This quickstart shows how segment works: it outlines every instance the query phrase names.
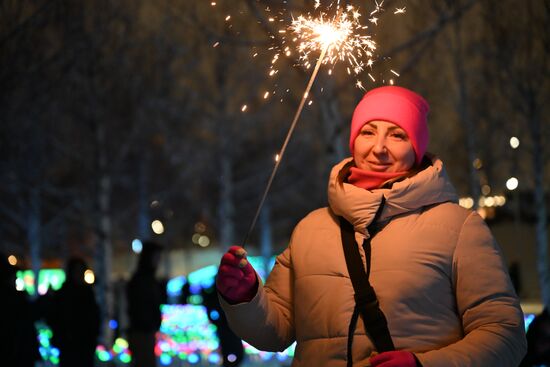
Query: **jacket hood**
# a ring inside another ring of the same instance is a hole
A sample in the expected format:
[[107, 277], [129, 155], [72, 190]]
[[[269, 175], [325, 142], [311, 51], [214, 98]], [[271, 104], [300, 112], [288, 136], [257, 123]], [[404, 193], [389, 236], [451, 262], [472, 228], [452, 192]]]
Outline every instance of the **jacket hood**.
[[432, 162], [430, 166], [414, 175], [393, 184], [391, 188], [368, 190], [360, 188], [348, 183], [339, 184], [337, 178], [344, 165], [354, 158], [347, 158], [334, 166], [331, 172], [328, 185], [328, 199], [330, 208], [336, 215], [341, 216], [353, 224], [356, 231], [368, 236], [366, 229], [371, 223], [380, 205], [383, 195], [386, 199], [383, 210], [378, 220], [383, 222], [397, 215], [415, 211], [424, 207], [448, 201], [457, 202], [458, 198], [456, 192], [447, 175], [442, 161], [434, 156], [429, 156]]

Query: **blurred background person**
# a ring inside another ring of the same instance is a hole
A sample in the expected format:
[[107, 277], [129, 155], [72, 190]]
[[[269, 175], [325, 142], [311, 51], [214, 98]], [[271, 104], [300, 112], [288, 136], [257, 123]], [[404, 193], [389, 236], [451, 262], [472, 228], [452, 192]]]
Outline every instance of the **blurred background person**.
[[166, 292], [161, 281], [156, 278], [156, 273], [160, 260], [162, 248], [159, 244], [151, 241], [144, 241], [136, 270], [127, 285], [127, 296], [129, 329], [128, 334], [129, 347], [132, 353], [133, 360], [136, 367], [152, 367], [156, 366], [156, 359], [154, 351], [156, 340], [155, 336], [161, 325], [161, 314], [160, 305], [166, 302]]
[[521, 367], [546, 366], [550, 366], [550, 315], [547, 308], [544, 308], [544, 310], [534, 318], [528, 328], [526, 338], [527, 336], [528, 349], [527, 353], [520, 366]]
[[26, 293], [17, 291], [15, 282], [17, 268], [9, 263], [6, 256], [0, 252], [0, 298], [2, 301], [2, 316], [0, 336], [0, 355], [2, 355], [2, 365], [16, 367], [27, 367], [34, 366], [35, 362], [39, 359], [37, 335], [34, 323], [34, 318], [31, 305]]
[[62, 286], [52, 297], [48, 302], [48, 308], [46, 312], [46, 321], [51, 328], [53, 333], [52, 344], [60, 349], [60, 367], [93, 367], [100, 328], [100, 311], [95, 296], [93, 285], [85, 282], [85, 273], [88, 267], [85, 261], [78, 257], [73, 257], [68, 260], [66, 268], [66, 279]]

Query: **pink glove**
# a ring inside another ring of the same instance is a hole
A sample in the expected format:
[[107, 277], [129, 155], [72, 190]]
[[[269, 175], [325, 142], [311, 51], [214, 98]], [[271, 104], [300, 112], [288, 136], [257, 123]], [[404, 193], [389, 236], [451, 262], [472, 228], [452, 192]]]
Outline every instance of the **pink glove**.
[[246, 252], [243, 247], [236, 246], [232, 246], [223, 256], [218, 270], [218, 274], [216, 280], [216, 286], [219, 293], [231, 304], [235, 304], [245, 302], [249, 302], [256, 294], [258, 286], [258, 282], [255, 270], [246, 258]]
[[381, 353], [369, 359], [372, 367], [415, 367], [419, 366], [413, 353], [405, 351], [390, 351]]

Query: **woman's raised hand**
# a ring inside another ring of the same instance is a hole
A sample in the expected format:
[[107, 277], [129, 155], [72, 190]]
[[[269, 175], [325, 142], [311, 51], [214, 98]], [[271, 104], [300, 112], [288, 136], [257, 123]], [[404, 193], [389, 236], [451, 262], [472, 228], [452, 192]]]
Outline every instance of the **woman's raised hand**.
[[216, 280], [216, 286], [219, 293], [231, 304], [235, 304], [244, 302], [248, 302], [254, 298], [258, 288], [258, 281], [255, 270], [246, 258], [247, 253], [241, 246], [232, 246], [223, 256], [220, 263]]

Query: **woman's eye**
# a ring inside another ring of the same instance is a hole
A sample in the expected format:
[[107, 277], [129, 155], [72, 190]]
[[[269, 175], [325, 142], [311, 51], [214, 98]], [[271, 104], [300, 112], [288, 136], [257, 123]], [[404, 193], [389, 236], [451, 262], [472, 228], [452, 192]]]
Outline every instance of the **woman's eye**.
[[393, 137], [400, 140], [406, 140], [406, 135], [403, 133], [393, 133], [392, 136]]
[[361, 133], [361, 135], [374, 135], [374, 132], [371, 130], [362, 130]]

